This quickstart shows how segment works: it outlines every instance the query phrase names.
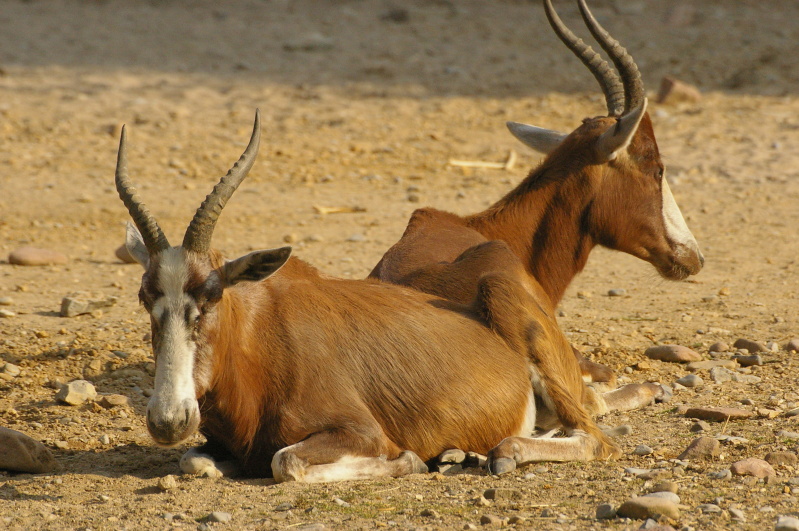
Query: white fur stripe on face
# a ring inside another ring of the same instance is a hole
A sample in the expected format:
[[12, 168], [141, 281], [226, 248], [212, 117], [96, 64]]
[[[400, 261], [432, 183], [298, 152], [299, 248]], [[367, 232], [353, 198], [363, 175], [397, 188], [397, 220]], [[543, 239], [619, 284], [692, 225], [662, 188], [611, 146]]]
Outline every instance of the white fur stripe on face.
[[683, 246], [698, 253], [699, 251], [698, 245], [693, 235], [688, 227], [674, 198], [664, 174], [662, 186], [662, 206], [667, 238], [679, 246]]
[[164, 295], [155, 301], [152, 310], [152, 317], [161, 323], [159, 334], [154, 393], [148, 405], [148, 409], [165, 420], [184, 415], [183, 405], [187, 402], [196, 401], [193, 371], [196, 346], [192, 340], [186, 325], [186, 307], [192, 312], [196, 312], [196, 307], [192, 299], [183, 291], [188, 275], [185, 253], [179, 248], [169, 248], [162, 253], [157, 273], [159, 286]]

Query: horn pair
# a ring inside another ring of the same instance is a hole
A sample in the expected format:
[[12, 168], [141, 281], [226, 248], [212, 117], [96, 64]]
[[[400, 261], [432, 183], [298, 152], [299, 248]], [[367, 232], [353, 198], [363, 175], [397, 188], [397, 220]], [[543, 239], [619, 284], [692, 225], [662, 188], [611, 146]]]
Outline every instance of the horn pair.
[[[204, 253], [209, 250], [214, 227], [226, 203], [249, 172], [256, 158], [260, 139], [260, 112], [256, 110], [253, 131], [248, 145], [239, 159], [208, 195], [196, 212], [185, 233], [182, 245], [184, 249], [198, 253]], [[128, 176], [127, 165], [126, 131], [124, 125], [121, 134], [115, 178], [117, 191], [141, 234], [148, 252], [152, 256], [170, 247], [167, 239], [155, 219], [140, 199]]]
[[586, 44], [565, 26], [553, 8], [551, 0], [544, 0], [545, 12], [552, 28], [564, 44], [578, 57], [594, 76], [599, 83], [605, 97], [609, 116], [621, 116], [638, 107], [643, 103], [645, 95], [642, 79], [636, 64], [628, 52], [596, 20], [586, 4], [585, 0], [578, 0], [578, 5], [583, 19], [591, 34], [609, 56], [619, 73], [618, 75], [590, 46]]

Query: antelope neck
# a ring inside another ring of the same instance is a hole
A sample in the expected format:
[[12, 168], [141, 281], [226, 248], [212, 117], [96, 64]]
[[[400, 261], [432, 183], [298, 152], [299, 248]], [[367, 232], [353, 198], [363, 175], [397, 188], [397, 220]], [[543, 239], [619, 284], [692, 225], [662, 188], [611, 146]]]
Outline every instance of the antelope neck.
[[572, 280], [585, 266], [590, 252], [596, 243], [588, 230], [588, 220], [592, 204], [586, 193], [580, 191], [574, 181], [569, 185], [556, 179], [536, 186], [531, 186], [532, 175], [512, 192], [485, 211], [467, 218], [468, 225], [489, 239], [500, 239], [505, 241], [522, 261], [528, 273], [536, 279], [549, 296], [554, 308], [559, 303]]

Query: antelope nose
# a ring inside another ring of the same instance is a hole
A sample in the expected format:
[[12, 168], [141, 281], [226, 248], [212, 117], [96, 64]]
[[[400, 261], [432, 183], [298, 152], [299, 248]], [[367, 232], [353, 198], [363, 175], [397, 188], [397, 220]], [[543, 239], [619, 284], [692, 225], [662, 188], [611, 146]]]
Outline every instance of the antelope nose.
[[199, 413], [196, 401], [183, 400], [180, 404], [170, 408], [158, 407], [158, 403], [154, 407], [148, 406], [146, 416], [146, 422], [148, 430], [155, 442], [162, 445], [172, 445], [177, 444], [188, 438], [199, 427]]

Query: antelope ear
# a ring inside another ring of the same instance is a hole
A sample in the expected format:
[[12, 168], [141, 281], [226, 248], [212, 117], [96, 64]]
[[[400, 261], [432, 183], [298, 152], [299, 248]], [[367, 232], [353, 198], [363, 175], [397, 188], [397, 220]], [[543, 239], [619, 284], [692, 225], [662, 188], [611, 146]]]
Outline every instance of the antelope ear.
[[505, 123], [510, 131], [516, 138], [529, 147], [543, 154], [548, 154], [560, 145], [560, 144], [568, 135], [563, 133], [530, 125], [509, 121]]
[[625, 115], [618, 119], [617, 123], [604, 132], [597, 140], [596, 148], [597, 152], [601, 158], [608, 161], [615, 159], [618, 154], [627, 148], [636, 132], [647, 107], [647, 99], [645, 98], [639, 107], [631, 110]]
[[126, 248], [133, 259], [143, 267], [147, 269], [149, 262], [149, 253], [144, 242], [141, 234], [135, 225], [129, 221], [126, 224], [126, 237], [125, 244]]
[[275, 249], [263, 250], [255, 251], [239, 258], [226, 262], [223, 267], [223, 275], [225, 286], [231, 286], [243, 281], [260, 281], [272, 275], [283, 266], [290, 256], [292, 248], [287, 246]]

